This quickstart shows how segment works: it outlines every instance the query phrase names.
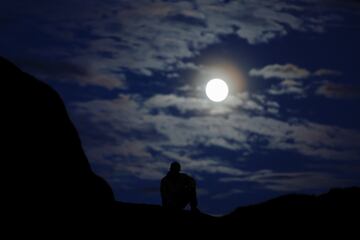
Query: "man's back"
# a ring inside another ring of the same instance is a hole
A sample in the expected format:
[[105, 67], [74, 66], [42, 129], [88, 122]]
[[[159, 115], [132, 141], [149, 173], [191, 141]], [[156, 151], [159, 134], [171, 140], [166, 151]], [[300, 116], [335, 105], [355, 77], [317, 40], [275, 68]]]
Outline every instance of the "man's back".
[[161, 193], [163, 206], [168, 208], [181, 209], [185, 208], [187, 204], [191, 203], [190, 204], [192, 208], [196, 208], [197, 204], [196, 197], [196, 183], [193, 178], [186, 174], [175, 171], [170, 170], [168, 174], [161, 180]]

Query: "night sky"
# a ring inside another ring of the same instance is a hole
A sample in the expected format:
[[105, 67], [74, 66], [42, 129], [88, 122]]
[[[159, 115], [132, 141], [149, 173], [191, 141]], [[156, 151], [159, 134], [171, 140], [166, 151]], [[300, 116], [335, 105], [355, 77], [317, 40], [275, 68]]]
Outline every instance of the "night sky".
[[[221, 1], [217, 0], [161, 1], [138, 0], [127, 1], [115, 0], [5, 1], [0, 3], [0, 54], [14, 62], [25, 71], [48, 83], [59, 92], [78, 131], [93, 170], [109, 182], [118, 200], [127, 202], [160, 204], [159, 183], [173, 160], [181, 163], [184, 171], [197, 179], [200, 210], [212, 214], [225, 214], [239, 206], [257, 203], [286, 193], [323, 193], [334, 187], [360, 186], [360, 3], [356, 1], [330, 1], [304, 0], [294, 1], [266, 0]], [[225, 101], [216, 103], [209, 100], [205, 93], [206, 82], [214, 78], [220, 78], [227, 82], [230, 92]]]

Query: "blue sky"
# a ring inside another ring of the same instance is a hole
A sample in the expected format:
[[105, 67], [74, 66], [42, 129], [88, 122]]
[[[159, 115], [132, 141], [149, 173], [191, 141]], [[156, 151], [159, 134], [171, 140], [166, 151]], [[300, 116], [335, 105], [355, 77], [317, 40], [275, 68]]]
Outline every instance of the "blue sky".
[[[255, 203], [287, 193], [321, 193], [332, 187], [346, 187], [360, 184], [360, 107], [359, 61], [360, 49], [360, 5], [355, 1], [318, 1], [314, 0], [292, 1], [202, 1], [114, 1], [70, 1], [12, 1], [3, 3], [0, 12], [0, 54], [8, 58], [33, 75], [45, 81], [59, 91], [80, 134], [84, 148], [94, 170], [111, 184], [118, 200], [124, 201], [160, 204], [159, 181], [166, 173], [170, 162], [179, 161], [185, 171], [197, 179], [200, 209], [211, 214], [227, 213], [238, 206]], [[222, 103], [211, 102], [205, 95], [205, 83], [212, 78], [222, 78], [229, 84], [230, 96]]]

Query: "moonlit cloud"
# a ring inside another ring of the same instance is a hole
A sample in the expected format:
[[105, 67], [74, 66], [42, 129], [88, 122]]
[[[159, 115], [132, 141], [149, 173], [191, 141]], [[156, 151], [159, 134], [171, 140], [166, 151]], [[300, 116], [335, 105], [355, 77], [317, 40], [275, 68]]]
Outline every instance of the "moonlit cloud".
[[[271, 79], [272, 83], [268, 93], [272, 95], [284, 95], [284, 94], [297, 96], [298, 97], [305, 97], [308, 95], [307, 91], [312, 89], [313, 85], [310, 79], [315, 77], [317, 78], [326, 76], [331, 77], [337, 77], [341, 76], [341, 72], [336, 70], [329, 69], [323, 68], [317, 70], [313, 72], [312, 71], [298, 66], [290, 63], [282, 65], [280, 64], [273, 64], [265, 66], [259, 69], [254, 68], [249, 71], [249, 75], [253, 77], [260, 77], [266, 79]], [[356, 94], [356, 88], [351, 93], [349, 86], [341, 84], [337, 84], [326, 81], [321, 81], [323, 82], [319, 88], [315, 90], [316, 94], [321, 95], [328, 97], [340, 97], [340, 95], [345, 96], [345, 92], [347, 91], [348, 95], [354, 97]]]
[[293, 64], [283, 64], [285, 65], [278, 64], [274, 64], [272, 65], [268, 65], [260, 69], [251, 69], [249, 73], [251, 77], [252, 76], [258, 77], [262, 77], [266, 79], [272, 78], [285, 79], [299, 79], [306, 78], [310, 76], [310, 72], [307, 69], [301, 68]]
[[[203, 105], [202, 99], [192, 98], [183, 98], [176, 95], [159, 95], [146, 99], [136, 96], [121, 95], [115, 99], [74, 103], [72, 110], [77, 117], [82, 118], [90, 124], [103, 126], [102, 133], [108, 136], [103, 141], [99, 141], [95, 146], [85, 147], [90, 159], [94, 162], [107, 165], [114, 169], [119, 173], [137, 177], [141, 179], [159, 179], [167, 170], [169, 161], [177, 160], [191, 173], [202, 173], [235, 177], [248, 177], [254, 173], [242, 170], [235, 166], [230, 159], [224, 161], [214, 158], [200, 158], [192, 156], [201, 153], [198, 146], [209, 147], [216, 147], [240, 153], [244, 156], [250, 154], [259, 139], [267, 140], [260, 147], [265, 151], [292, 151], [304, 156], [318, 158], [324, 161], [348, 161], [356, 159], [360, 154], [360, 132], [354, 130], [320, 124], [304, 120], [291, 122], [269, 117], [266, 105], [274, 109], [279, 109], [278, 103], [256, 96], [253, 100], [264, 106], [254, 112], [246, 110], [241, 111], [241, 101], [236, 105], [228, 105], [227, 111], [212, 113], [209, 106]], [[305, 182], [299, 181], [290, 185], [284, 186], [277, 182], [269, 182], [269, 189], [289, 189]], [[170, 111], [164, 111], [169, 106], [177, 109], [181, 112], [191, 112], [190, 116], [175, 115]], [[252, 181], [259, 182], [256, 177]], [[132, 136], [130, 140], [126, 138]]]
[[284, 79], [286, 80], [282, 80], [279, 84], [273, 85], [271, 87], [268, 92], [273, 95], [291, 94], [300, 95], [305, 95], [304, 87], [302, 82], [293, 80], [291, 79]]
[[230, 96], [221, 104], [214, 103], [205, 98], [181, 96], [178, 96], [174, 94], [165, 95], [161, 94], [156, 95], [147, 100], [144, 104], [150, 109], [164, 109], [174, 107], [182, 113], [190, 112], [197, 113], [201, 113], [221, 114], [230, 113], [239, 108], [244, 110], [257, 111], [262, 111], [263, 107], [258, 103], [250, 98], [248, 93], [244, 92], [239, 94]]
[[[87, 1], [85, 9], [82, 1], [67, 1], [61, 1], [60, 6], [44, 2], [30, 8], [27, 1], [17, 1], [15, 5], [4, 5], [0, 11], [14, 29], [24, 28], [27, 23], [15, 19], [18, 14], [37, 21], [37, 26], [31, 26], [33, 35], [44, 35], [50, 38], [56, 38], [57, 46], [42, 46], [41, 49], [33, 47], [32, 52], [45, 63], [47, 51], [63, 61], [73, 62], [83, 65], [87, 69], [95, 69], [91, 76], [83, 77], [63, 74], [62, 79], [83, 85], [93, 85], [110, 89], [123, 87], [122, 81], [126, 78], [126, 71], [131, 71], [146, 76], [150, 76], [157, 71], [168, 71], [170, 77], [176, 76], [174, 72], [184, 67], [195, 67], [189, 63], [185, 63], [184, 59], [189, 59], [199, 55], [204, 48], [220, 42], [222, 36], [235, 35], [251, 44], [261, 44], [286, 35], [291, 31], [310, 32], [324, 32], [328, 22], [339, 21], [339, 18], [325, 18], [322, 11], [313, 11], [311, 6], [307, 4], [288, 3], [276, 1], [233, 1], [225, 2], [200, 0], [175, 2], [139, 0], [135, 2], [129, 1], [107, 1], [101, 2], [93, 0]], [[114, 72], [124, 74], [125, 78], [117, 78]], [[45, 69], [38, 69], [39, 74], [46, 74]], [[289, 69], [288, 75], [295, 71], [302, 69]], [[17, 38], [20, 43], [29, 37]], [[269, 76], [278, 76], [275, 69]], [[75, 46], [71, 49], [64, 47], [69, 45]], [[306, 16], [310, 10], [312, 17]], [[5, 37], [13, 35], [4, 33]], [[263, 72], [254, 72], [255, 75]], [[299, 74], [305, 75], [305, 71]], [[21, 43], [26, 46], [27, 42]]]
[[305, 79], [314, 76], [320, 77], [325, 76], [340, 76], [342, 73], [336, 70], [323, 68], [317, 70], [313, 72], [309, 70], [290, 63], [285, 64], [275, 64], [267, 65], [260, 69], [254, 68], [249, 71], [249, 75], [255, 77], [261, 77], [265, 79], [269, 79], [273, 78], [287, 80], [288, 84], [294, 85], [295, 83], [292, 79]]

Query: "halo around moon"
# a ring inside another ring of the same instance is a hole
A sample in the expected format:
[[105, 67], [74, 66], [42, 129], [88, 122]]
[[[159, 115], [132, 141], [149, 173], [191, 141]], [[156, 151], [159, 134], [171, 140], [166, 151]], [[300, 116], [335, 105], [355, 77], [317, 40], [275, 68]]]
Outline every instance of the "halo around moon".
[[207, 83], [205, 91], [208, 98], [212, 101], [216, 102], [220, 102], [226, 99], [228, 95], [229, 91], [228, 84], [227, 86], [226, 82], [221, 79], [212, 79]]

